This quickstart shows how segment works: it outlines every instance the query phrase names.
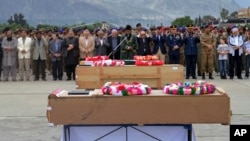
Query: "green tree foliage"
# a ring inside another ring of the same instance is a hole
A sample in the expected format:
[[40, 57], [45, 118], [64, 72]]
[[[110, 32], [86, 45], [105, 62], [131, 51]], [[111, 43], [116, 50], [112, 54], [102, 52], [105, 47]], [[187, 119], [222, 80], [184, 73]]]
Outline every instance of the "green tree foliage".
[[214, 17], [210, 15], [206, 15], [202, 17], [202, 23], [205, 24], [211, 24], [211, 23], [216, 21], [217, 19]]
[[38, 24], [37, 27], [37, 29], [39, 29], [43, 28], [47, 30], [49, 29], [52, 30], [55, 26], [56, 25], [43, 24]]
[[170, 24], [178, 26], [185, 26], [189, 24], [194, 24], [194, 21], [189, 17], [191, 16], [186, 16], [184, 17], [177, 18]]
[[25, 19], [23, 14], [19, 13], [20, 14], [16, 13], [14, 15], [9, 18], [7, 22], [10, 24], [17, 24], [22, 26], [23, 27], [28, 27], [29, 26], [26, 20]]
[[220, 15], [222, 19], [226, 19], [228, 17], [229, 11], [227, 9], [223, 8], [222, 9], [220, 13]]
[[239, 12], [235, 11], [230, 14], [230, 18], [237, 18], [238, 13]]

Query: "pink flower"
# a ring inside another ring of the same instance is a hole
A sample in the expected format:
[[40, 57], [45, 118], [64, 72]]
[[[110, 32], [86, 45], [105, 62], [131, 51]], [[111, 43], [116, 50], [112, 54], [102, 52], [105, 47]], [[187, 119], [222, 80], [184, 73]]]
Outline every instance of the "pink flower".
[[178, 90], [177, 89], [173, 89], [172, 92], [175, 96], [176, 95], [178, 94]]

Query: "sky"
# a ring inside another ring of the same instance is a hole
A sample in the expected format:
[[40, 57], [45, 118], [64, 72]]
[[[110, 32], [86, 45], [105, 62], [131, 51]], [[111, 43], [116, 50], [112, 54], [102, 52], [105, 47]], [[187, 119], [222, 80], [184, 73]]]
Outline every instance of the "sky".
[[235, 2], [239, 4], [239, 6], [242, 6], [240, 7], [245, 8], [250, 7], [250, 0], [234, 0]]

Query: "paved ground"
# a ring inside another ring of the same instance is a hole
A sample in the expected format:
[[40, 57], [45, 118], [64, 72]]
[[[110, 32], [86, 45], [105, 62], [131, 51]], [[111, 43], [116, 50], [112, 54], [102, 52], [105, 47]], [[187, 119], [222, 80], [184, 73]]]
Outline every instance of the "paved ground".
[[[49, 93], [53, 90], [57, 88], [63, 88], [67, 90], [71, 90], [75, 89], [74, 81], [52, 81], [50, 76], [48, 76], [48, 81], [46, 82], [41, 81], [35, 82], [32, 81], [28, 82], [0, 82], [0, 141], [59, 141], [60, 139], [62, 128], [61, 126], [53, 127], [48, 127], [46, 116], [47, 97]], [[231, 99], [231, 108], [233, 112], [232, 120], [232, 124], [250, 124], [250, 80], [237, 80], [239, 79], [231, 80], [221, 80], [217, 75], [215, 80], [210, 81], [225, 89]], [[194, 125], [195, 134], [196, 134], [197, 141], [229, 141], [229, 126], [220, 125], [202, 124]]]

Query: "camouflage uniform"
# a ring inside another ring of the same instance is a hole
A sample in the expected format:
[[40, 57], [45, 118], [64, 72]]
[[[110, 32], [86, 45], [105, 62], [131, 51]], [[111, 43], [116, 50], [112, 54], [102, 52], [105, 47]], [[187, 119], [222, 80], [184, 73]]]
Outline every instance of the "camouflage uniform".
[[[210, 34], [203, 33], [200, 38], [201, 40], [201, 49], [200, 47], [201, 53], [201, 67], [202, 79], [205, 79], [205, 75], [206, 69], [207, 67], [207, 71], [209, 72], [209, 79], [213, 79], [212, 75], [213, 69], [214, 55], [214, 51], [216, 43], [216, 38], [212, 35], [214, 34], [208, 33]], [[206, 45], [211, 45], [212, 47], [210, 50]]]

